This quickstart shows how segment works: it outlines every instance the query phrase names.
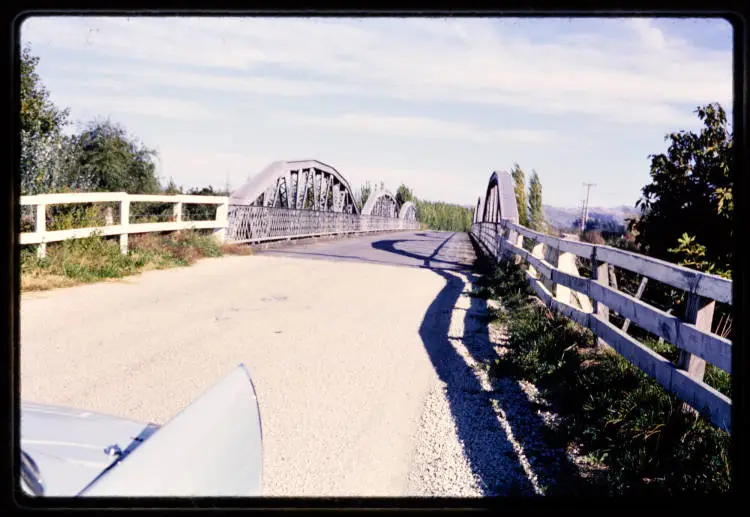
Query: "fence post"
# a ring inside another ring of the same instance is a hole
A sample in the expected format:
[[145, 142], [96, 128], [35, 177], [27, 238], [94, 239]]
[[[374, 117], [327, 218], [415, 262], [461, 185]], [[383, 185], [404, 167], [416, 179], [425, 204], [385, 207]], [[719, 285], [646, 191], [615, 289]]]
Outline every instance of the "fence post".
[[[524, 250], [523, 245], [523, 240], [524, 238], [522, 234], [521, 234], [516, 231], [514, 231], [514, 239], [510, 242], [512, 242], [518, 247]], [[516, 264], [520, 264], [522, 259], [520, 255], [515, 255], [514, 260]]]
[[[576, 269], [575, 262], [576, 257], [573, 253], [557, 250], [557, 261], [555, 265], [557, 269], [563, 272], [570, 273]], [[555, 292], [554, 292], [556, 300], [571, 305], [573, 304], [572, 295], [572, 291], [569, 287], [559, 284], [555, 284]]]
[[173, 206], [173, 215], [175, 219], [175, 222], [182, 222], [183, 220], [183, 215], [182, 211], [183, 205], [182, 201], [177, 201]]
[[[553, 266], [557, 267], [558, 263], [559, 252], [559, 248], [551, 246], [545, 246], [545, 253], [544, 257], [546, 262]], [[542, 275], [541, 277], [542, 283], [554, 297], [556, 291], [555, 286], [550, 278], [548, 278]]]
[[128, 248], [128, 240], [129, 218], [130, 201], [126, 193], [125, 196], [120, 202], [120, 224], [121, 226], [120, 243], [121, 254], [127, 254]]
[[44, 242], [44, 234], [46, 231], [46, 204], [36, 204], [35, 225], [35, 233], [40, 234], [42, 241], [39, 245], [37, 249], [37, 255], [41, 258], [46, 257], [46, 242]]
[[[596, 252], [598, 248], [595, 247], [591, 256], [592, 276], [594, 281], [605, 286], [609, 286], [609, 272], [610, 268], [608, 263], [598, 261]], [[609, 308], [600, 302], [592, 298], [594, 312], [598, 318], [609, 323]], [[597, 346], [609, 346], [600, 337], [596, 336], [596, 340]]]
[[215, 229], [213, 233], [215, 239], [221, 244], [225, 243], [226, 236], [226, 232], [228, 224], [228, 199], [221, 204], [217, 206], [216, 215], [216, 223], [221, 226]]
[[[697, 329], [711, 333], [711, 328], [715, 305], [715, 301], [710, 299], [705, 298], [694, 293], [690, 293], [687, 299], [684, 322], [693, 324]], [[686, 371], [692, 377], [702, 382], [705, 371], [706, 361], [681, 349], [677, 367]]]
[[111, 206], [109, 206], [105, 208], [105, 226], [109, 226], [114, 224], [114, 220], [113, 209]]
[[494, 246], [495, 258], [498, 262], [503, 256], [504, 252], [504, 248], [503, 244], [505, 239], [504, 233], [504, 229], [500, 222], [494, 222]]
[[[532, 248], [531, 255], [536, 258], [543, 259], [544, 257], [544, 244], [535, 240]], [[529, 263], [528, 270], [531, 275], [535, 278], [538, 278], [536, 270], [533, 265]]]
[[[637, 291], [635, 295], [635, 298], [640, 300], [642, 296], [649, 278], [643, 275]], [[631, 322], [630, 319], [626, 319], [623, 324], [621, 330], [626, 333]]]

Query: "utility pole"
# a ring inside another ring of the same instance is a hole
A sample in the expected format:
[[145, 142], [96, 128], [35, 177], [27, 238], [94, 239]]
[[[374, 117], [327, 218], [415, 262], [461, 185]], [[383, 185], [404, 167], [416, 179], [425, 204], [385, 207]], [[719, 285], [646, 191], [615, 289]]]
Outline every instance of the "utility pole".
[[227, 195], [229, 195], [231, 194], [230, 189], [230, 183], [229, 174], [227, 171], [226, 175], [225, 188], [226, 193], [227, 191]]
[[583, 185], [587, 187], [586, 198], [584, 208], [584, 214], [582, 219], [581, 228], [581, 233], [583, 233], [585, 229], [585, 225], [587, 221], [588, 217], [589, 202], [590, 188], [597, 185], [593, 183], [585, 183], [584, 181]]
[[582, 199], [580, 202], [579, 226], [581, 230], [581, 235], [583, 232], [583, 222], [585, 206], [585, 199]]

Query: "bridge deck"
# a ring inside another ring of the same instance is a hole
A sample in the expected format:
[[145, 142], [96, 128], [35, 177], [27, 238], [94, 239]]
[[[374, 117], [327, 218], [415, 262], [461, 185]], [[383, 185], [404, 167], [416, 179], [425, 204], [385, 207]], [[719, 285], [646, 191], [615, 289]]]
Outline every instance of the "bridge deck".
[[469, 270], [476, 259], [475, 251], [467, 234], [461, 233], [426, 231], [393, 233], [333, 241], [326, 241], [292, 246], [278, 249], [266, 250], [261, 253], [269, 255], [339, 261], [354, 261], [371, 263], [436, 269]]
[[[482, 358], [487, 355], [487, 331], [474, 318], [483, 301], [466, 296], [466, 269], [473, 259], [473, 250], [466, 234], [421, 232], [316, 244], [285, 251], [297, 259], [275, 253], [204, 260], [192, 267], [147, 273], [121, 281], [81, 286], [50, 292], [23, 294], [21, 312], [21, 394], [23, 400], [65, 405], [163, 424], [213, 382], [242, 361], [249, 367], [257, 391], [262, 415], [264, 446], [264, 494], [271, 496], [353, 496], [460, 495], [472, 490], [474, 475], [493, 487], [519, 486], [508, 479], [525, 479], [510, 446], [485, 399], [470, 395], [482, 390], [461, 354], [480, 346]], [[449, 417], [424, 416], [435, 395], [448, 398], [443, 407]], [[436, 420], [455, 423], [456, 429], [428, 424]]]

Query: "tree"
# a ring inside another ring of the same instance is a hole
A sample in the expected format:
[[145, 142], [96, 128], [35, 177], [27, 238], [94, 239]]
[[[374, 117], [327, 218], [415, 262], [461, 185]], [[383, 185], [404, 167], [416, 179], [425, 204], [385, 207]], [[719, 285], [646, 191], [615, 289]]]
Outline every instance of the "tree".
[[417, 212], [417, 220], [422, 223], [426, 224], [429, 229], [443, 231], [468, 232], [471, 228], [473, 217], [473, 208], [452, 204], [440, 202], [432, 202], [415, 199], [415, 203]]
[[406, 202], [415, 200], [411, 189], [409, 189], [406, 185], [402, 183], [398, 188], [396, 194], [396, 200], [399, 207], [403, 206]]
[[50, 191], [54, 187], [66, 157], [66, 153], [70, 148], [62, 133], [63, 128], [68, 124], [69, 109], [60, 109], [50, 101], [48, 92], [36, 71], [40, 59], [32, 55], [30, 47], [26, 46], [22, 50], [20, 62], [20, 105], [21, 158], [20, 162], [21, 182], [21, 191], [23, 195], [37, 194]]
[[156, 174], [156, 166], [154, 162], [156, 151], [146, 147], [128, 134], [124, 127], [109, 120], [98, 119], [89, 122], [82, 132], [71, 139], [74, 150], [71, 162], [64, 172], [63, 183], [70, 188], [86, 191], [124, 191], [130, 193], [157, 193], [161, 190]]
[[544, 231], [545, 223], [542, 205], [542, 186], [538, 176], [535, 170], [532, 170], [532, 173], [529, 184], [528, 207], [528, 227], [536, 231]]
[[166, 186], [165, 186], [163, 190], [165, 194], [182, 194], [183, 192], [182, 187], [177, 185], [172, 177], [170, 177], [168, 182]]
[[360, 213], [363, 208], [373, 189], [371, 184], [369, 181], [365, 181], [360, 187], [359, 191], [354, 194], [356, 199], [354, 200]]
[[698, 134], [688, 131], [673, 132], [664, 138], [671, 142], [666, 153], [651, 155], [651, 182], [642, 188], [642, 196], [635, 205], [641, 209], [640, 217], [631, 223], [631, 229], [637, 232], [636, 241], [648, 255], [672, 262], [676, 261], [700, 270], [729, 276], [733, 257], [732, 224], [733, 199], [730, 169], [733, 141], [724, 109], [717, 103], [697, 107], [695, 112], [704, 125]]
[[523, 226], [528, 226], [529, 222], [528, 221], [526, 206], [525, 189], [525, 174], [516, 162], [511, 173], [515, 183], [515, 194], [519, 217], [519, 224]]

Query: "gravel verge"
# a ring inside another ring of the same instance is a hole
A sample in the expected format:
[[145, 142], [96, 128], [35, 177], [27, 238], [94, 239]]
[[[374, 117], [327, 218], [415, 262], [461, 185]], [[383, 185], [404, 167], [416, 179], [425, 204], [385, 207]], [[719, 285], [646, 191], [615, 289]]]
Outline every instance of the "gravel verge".
[[473, 276], [455, 272], [454, 277], [464, 285], [453, 308], [445, 312], [445, 318], [449, 318], [449, 338], [453, 352], [461, 361], [453, 363], [450, 373], [434, 386], [427, 397], [420, 423], [407, 489], [408, 495], [430, 497], [528, 496], [565, 493], [570, 494], [576, 490], [580, 460], [572, 449], [551, 445], [549, 436], [563, 421], [541, 397], [533, 384], [508, 378], [492, 379], [487, 375], [487, 365], [505, 351], [505, 330], [497, 325], [487, 325], [487, 302], [471, 296]]

